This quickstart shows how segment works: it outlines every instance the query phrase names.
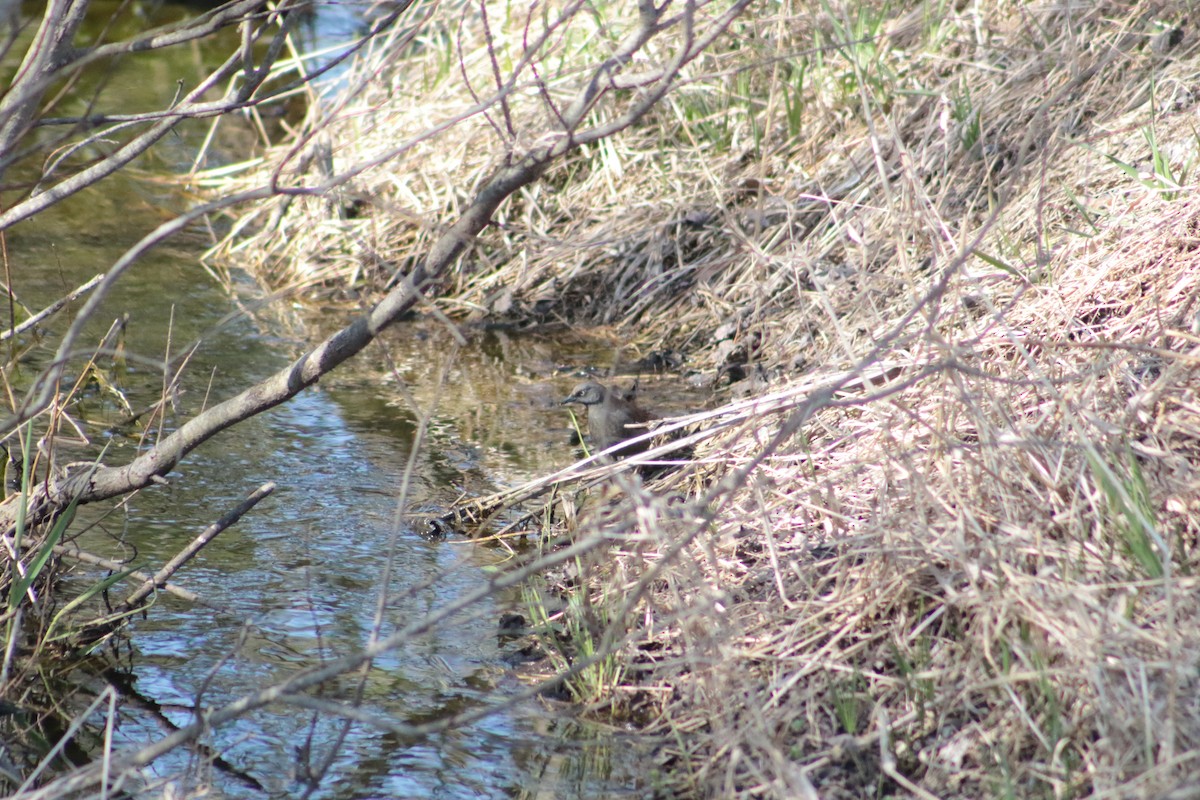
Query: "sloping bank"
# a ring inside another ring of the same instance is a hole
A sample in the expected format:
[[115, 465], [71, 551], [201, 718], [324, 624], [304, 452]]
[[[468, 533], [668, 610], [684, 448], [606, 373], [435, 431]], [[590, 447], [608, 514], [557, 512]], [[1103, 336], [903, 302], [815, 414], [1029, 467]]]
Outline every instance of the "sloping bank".
[[[616, 656], [594, 682], [600, 706], [630, 714], [649, 730], [664, 731], [662, 787], [704, 796], [1163, 797], [1200, 783], [1196, 550], [1200, 446], [1197, 161], [1194, 119], [1200, 62], [1195, 32], [1148, 3], [1031, 6], [990, 2], [968, 6], [874, 3], [753, 6], [635, 127], [581, 149], [510, 201], [424, 308], [469, 323], [605, 325], [643, 351], [679, 351], [713, 388], [712, 413], [688, 429], [700, 432], [691, 463], [663, 478], [596, 489], [568, 519], [572, 541], [604, 541], [582, 559], [592, 640]], [[471, 115], [531, 44], [529, 20], [471, 10], [414, 24], [415, 35], [355, 68], [361, 91], [317, 104], [301, 157], [282, 144], [272, 162], [231, 181], [254, 182], [280, 164], [284, 182], [311, 183], [375, 162], [323, 196], [278, 198], [241, 220], [212, 262], [250, 269], [267, 285], [379, 288], [414, 265], [474, 187], [513, 147], [555, 130], [555, 100], [569, 89], [577, 65], [613, 46], [637, 10], [610, 6], [559, 25], [505, 101]], [[653, 66], [654, 52], [624, 71]]]

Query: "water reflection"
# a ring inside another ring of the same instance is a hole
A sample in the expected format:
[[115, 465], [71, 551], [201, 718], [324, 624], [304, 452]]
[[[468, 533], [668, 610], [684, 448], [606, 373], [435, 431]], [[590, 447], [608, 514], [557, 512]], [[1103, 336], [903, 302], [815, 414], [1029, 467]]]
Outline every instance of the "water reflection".
[[[166, 597], [133, 629], [137, 691], [163, 707], [162, 717], [178, 727], [192, 721], [191, 704], [213, 707], [363, 645], [372, 630], [380, 591], [384, 589], [383, 634], [454, 602], [486, 579], [483, 569], [500, 563], [504, 554], [464, 543], [434, 543], [402, 523], [396, 505], [421, 415], [430, 419], [410, 482], [409, 506], [449, 502], [466, 486], [481, 492], [559, 467], [571, 459], [564, 416], [555, 404], [565, 378], [557, 377], [562, 363], [585, 363], [592, 355], [577, 342], [535, 339], [508, 342], [507, 361], [474, 347], [459, 352], [449, 373], [433, 356], [447, 351], [451, 337], [435, 325], [415, 324], [390, 333], [387, 344], [396, 372], [363, 360], [292, 401], [203, 445], [169, 476], [170, 485], [137, 495], [119, 525], [109, 521], [80, 541], [83, 548], [112, 553], [115, 537], [153, 567], [171, 557], [202, 528], [264, 480], [277, 481], [277, 493], [212, 544], [179, 577], [179, 582], [229, 614], [215, 614]], [[553, 761], [553, 797], [605, 796], [608, 772], [569, 768], [560, 762], [590, 761], [608, 742], [559, 741], [535, 702], [424, 742], [406, 743], [367, 728], [354, 729], [339, 753], [319, 797], [492, 797], [534, 792]], [[367, 709], [416, 724], [500, 700], [518, 688], [496, 644], [496, 620], [519, 599], [512, 594], [495, 597], [438, 630], [378, 659], [365, 682]], [[338, 739], [342, 723], [293, 708], [276, 707], [216, 732], [209, 744], [231, 768], [214, 770], [210, 777], [228, 797], [259, 796], [246, 774], [281, 796], [295, 792], [304, 769], [296, 749], [319, 761]], [[181, 421], [208, 391], [216, 400], [276, 367], [297, 351], [278, 337], [238, 335], [204, 336], [178, 413]], [[128, 743], [152, 736], [161, 723], [129, 708], [121, 731]], [[196, 292], [197, 308], [179, 306], [194, 319], [221, 310], [218, 293]], [[326, 691], [329, 699], [348, 700], [358, 690], [352, 675]], [[190, 768], [186, 753], [156, 765], [163, 777]], [[638, 783], [637, 775], [624, 771], [614, 783], [628, 790]], [[384, 588], [385, 562], [390, 558], [392, 578]]]
[[[371, 353], [295, 399], [204, 444], [168, 476], [169, 485], [139, 492], [114, 516], [91, 507], [80, 515], [96, 524], [77, 542], [82, 548], [155, 569], [248, 493], [270, 479], [278, 491], [200, 553], [176, 579], [222, 612], [164, 597], [132, 626], [132, 653], [125, 653], [132, 683], [122, 708], [118, 745], [142, 744], [194, 720], [193, 705], [212, 708], [363, 645], [374, 628], [379, 605], [384, 635], [475, 590], [505, 554], [463, 543], [432, 542], [405, 524], [396, 504], [410, 464], [408, 508], [447, 503], [464, 492], [479, 494], [556, 469], [571, 460], [565, 414], [556, 406], [567, 386], [559, 370], [595, 360], [591, 346], [568, 339], [474, 333], [462, 349], [439, 323], [412, 323], [390, 332]], [[134, 409], [155, 403], [184, 348], [198, 344], [163, 419], [147, 417], [127, 435], [102, 432], [125, 413], [100, 391], [76, 412], [93, 441], [60, 450], [69, 459], [104, 453], [107, 464], [128, 463], [148, 441], [283, 366], [344, 319], [336, 314], [309, 319], [301, 331], [237, 314], [238, 306], [210, 281], [197, 261], [203, 242], [183, 238], [141, 260], [120, 283], [85, 335], [98, 342], [113, 320], [129, 313], [121, 346], [126, 360], [103, 362]], [[622, 795], [641, 783], [633, 746], [601, 728], [569, 725], [535, 701], [439, 736], [415, 743], [359, 725], [341, 744], [317, 797], [598, 797]], [[171, 187], [123, 174], [5, 233], [15, 290], [31, 309], [45, 306], [108, 266], [182, 200]], [[364, 705], [373, 713], [419, 723], [502, 700], [520, 688], [496, 644], [496, 619], [519, 599], [509, 594], [495, 597], [378, 659], [364, 679]], [[184, 772], [205, 778], [226, 797], [296, 796], [306, 775], [340, 742], [343, 722], [281, 704], [213, 732], [203, 752], [179, 752], [155, 764], [153, 774], [165, 779]], [[109, 77], [107, 99], [140, 108], [192, 64], [131, 59]], [[189, 164], [205, 128], [185, 125], [146, 166], [175, 170]], [[45, 340], [29, 340], [18, 389], [46, 364], [66, 318], [50, 322]], [[322, 691], [330, 700], [348, 701], [360, 688], [352, 675]], [[423, 418], [426, 439], [412, 456]], [[97, 576], [80, 568], [81, 586]]]
[[[534, 358], [548, 343], [532, 339], [518, 367], [472, 349], [457, 355], [454, 392], [422, 380], [441, 373], [427, 356], [446, 345], [438, 333], [408, 328], [390, 336], [389, 348], [407, 368], [406, 386], [417, 411], [387, 388], [379, 367], [364, 362], [266, 415], [203, 446], [170, 478], [172, 486], [136, 497], [121, 532], [153, 564], [168, 558], [214, 517], [263, 480], [278, 481], [276, 495], [207, 548], [179, 581], [231, 614], [217, 616], [167, 597], [134, 629], [138, 692], [174, 708], [163, 713], [177, 726], [191, 722], [189, 707], [203, 685], [202, 705], [215, 706], [362, 645], [371, 632], [380, 592], [384, 588], [383, 634], [453, 602], [486, 578], [480, 569], [499, 563], [504, 555], [474, 545], [430, 542], [417, 531], [396, 525], [398, 494], [421, 412], [432, 417], [411, 483], [411, 504], [448, 501], [467, 483], [493, 487], [568, 462], [562, 413], [550, 405], [557, 393], [554, 362]], [[595, 759], [611, 743], [556, 739], [560, 734], [534, 703], [417, 744], [368, 729], [355, 729], [345, 743], [319, 797], [484, 797], [537, 796], [536, 786], [554, 786], [553, 797], [597, 797], [612, 792], [608, 771], [566, 766]], [[365, 704], [370, 711], [417, 723], [500, 700], [517, 687], [496, 644], [496, 620], [518, 598], [506, 594], [378, 659], [365, 682]], [[306, 768], [296, 750], [320, 761], [339, 736], [342, 723], [297, 709], [275, 708], [217, 732], [209, 744], [228, 762], [282, 796], [295, 791]], [[217, 338], [207, 342], [197, 360], [224, 373], [262, 362], [262, 358], [228, 358]], [[211, 777], [230, 797], [256, 796], [254, 788], [217, 770]], [[326, 695], [344, 701], [354, 695], [358, 684], [349, 675]], [[614, 784], [628, 791], [638, 782], [636, 774], [618, 773]], [[166, 773], [186, 767], [183, 754], [156, 767]], [[130, 742], [148, 733], [133, 720], [123, 728]], [[517, 372], [548, 372], [541, 382], [515, 380]], [[393, 577], [382, 586], [388, 556]]]

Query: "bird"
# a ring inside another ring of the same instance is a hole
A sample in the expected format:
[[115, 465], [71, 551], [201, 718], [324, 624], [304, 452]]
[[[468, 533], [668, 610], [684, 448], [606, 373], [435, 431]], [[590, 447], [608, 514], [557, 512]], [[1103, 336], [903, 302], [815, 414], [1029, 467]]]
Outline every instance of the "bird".
[[[632, 401], [631, 392], [610, 389], [596, 382], [586, 382], [578, 385], [561, 404], [579, 403], [587, 408], [588, 430], [596, 450], [605, 450], [618, 443], [644, 434], [647, 429], [644, 424], [659, 417], [639, 407]], [[651, 443], [648, 439], [619, 449], [613, 455], [619, 459], [645, 451]]]

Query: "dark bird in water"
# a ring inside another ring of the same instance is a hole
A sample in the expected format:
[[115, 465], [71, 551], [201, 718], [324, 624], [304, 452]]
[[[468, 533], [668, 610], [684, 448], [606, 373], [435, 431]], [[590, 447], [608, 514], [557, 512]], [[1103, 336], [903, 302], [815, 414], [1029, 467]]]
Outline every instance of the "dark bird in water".
[[[588, 429], [596, 451], [604, 450], [620, 442], [646, 433], [648, 429], [645, 423], [655, 420], [657, 416], [637, 406], [632, 400], [632, 392], [613, 390], [594, 382], [586, 382], [577, 386], [561, 404], [579, 403], [587, 407]], [[630, 444], [615, 452], [614, 456], [621, 458], [645, 451], [650, 446], [650, 440]]]

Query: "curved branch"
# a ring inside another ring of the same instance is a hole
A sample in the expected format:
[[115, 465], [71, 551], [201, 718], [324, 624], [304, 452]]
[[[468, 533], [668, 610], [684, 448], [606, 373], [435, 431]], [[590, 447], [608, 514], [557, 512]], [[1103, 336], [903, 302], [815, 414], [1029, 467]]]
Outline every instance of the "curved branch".
[[148, 31], [124, 41], [103, 44], [85, 49], [77, 49], [71, 44], [88, 8], [88, 0], [55, 0], [47, 5], [37, 33], [8, 89], [0, 98], [0, 153], [5, 157], [0, 162], [0, 171], [6, 166], [16, 144], [33, 123], [39, 103], [47, 90], [69, 73], [74, 73], [100, 60], [108, 60], [121, 55], [164, 48], [204, 38], [225, 27], [248, 20], [262, 5], [261, 0], [234, 0], [182, 24]]
[[[202, 102], [204, 95], [238, 71], [241, 65], [240, 53], [228, 58], [203, 81], [188, 93], [181, 103], [143, 132], [126, 142], [108, 157], [7, 209], [0, 216], [0, 231], [40, 212], [83, 189], [122, 169], [167, 134], [183, 119], [224, 114], [244, 103], [257, 87], [258, 83], [246, 83], [228, 92], [218, 101]], [[23, 85], [17, 92], [25, 98], [10, 102], [8, 96], [0, 104], [0, 165], [0, 172], [11, 154], [11, 149], [24, 132], [40, 94]], [[59, 69], [47, 55], [40, 60], [39, 72], [30, 78], [34, 86], [55, 79], [60, 75]], [[287, 35], [286, 25], [275, 34], [276, 41]], [[253, 77], [265, 79], [265, 73]]]
[[[486, 180], [462, 215], [432, 246], [423, 263], [406, 276], [371, 310], [278, 372], [245, 391], [200, 413], [126, 466], [99, 468], [43, 481], [30, 497], [28, 523], [35, 524], [53, 517], [72, 500], [92, 502], [125, 494], [158, 482], [191, 450], [221, 431], [283, 403], [368, 346], [375, 337], [419, 302], [425, 289], [444, 275], [489, 222], [503, 200], [540, 178], [550, 166], [580, 144], [618, 132], [639, 120], [670, 87], [680, 68], [700, 53], [692, 29], [692, 2], [683, 16], [686, 35], [658, 85], [635, 100], [627, 111], [612, 122], [580, 131], [573, 130], [610, 86], [610, 75], [663, 28], [653, 14], [646, 14], [609, 59], [594, 68], [583, 88], [561, 116], [567, 127], [557, 138], [534, 148], [498, 169]], [[211, 210], [213, 203], [165, 224], [137, 244], [109, 271], [68, 333], [53, 366], [16, 418], [1, 426], [5, 430], [45, 408], [67, 364], [67, 355], [85, 320], [106, 295], [118, 276], [150, 247], [190, 223], [197, 216]], [[711, 25], [723, 31], [751, 0], [739, 0]], [[0, 532], [12, 529], [14, 511], [0, 508]], [[275, 192], [268, 187], [242, 195], [240, 199], [269, 196]]]
[[[79, 26], [83, 21], [87, 6], [86, 0], [53, 0], [47, 4], [41, 24], [8, 90], [0, 99], [0, 159], [10, 151], [27, 129], [35, 113], [38, 102], [65, 61], [69, 60], [73, 52], [72, 41]], [[0, 160], [0, 173], [6, 164]]]

